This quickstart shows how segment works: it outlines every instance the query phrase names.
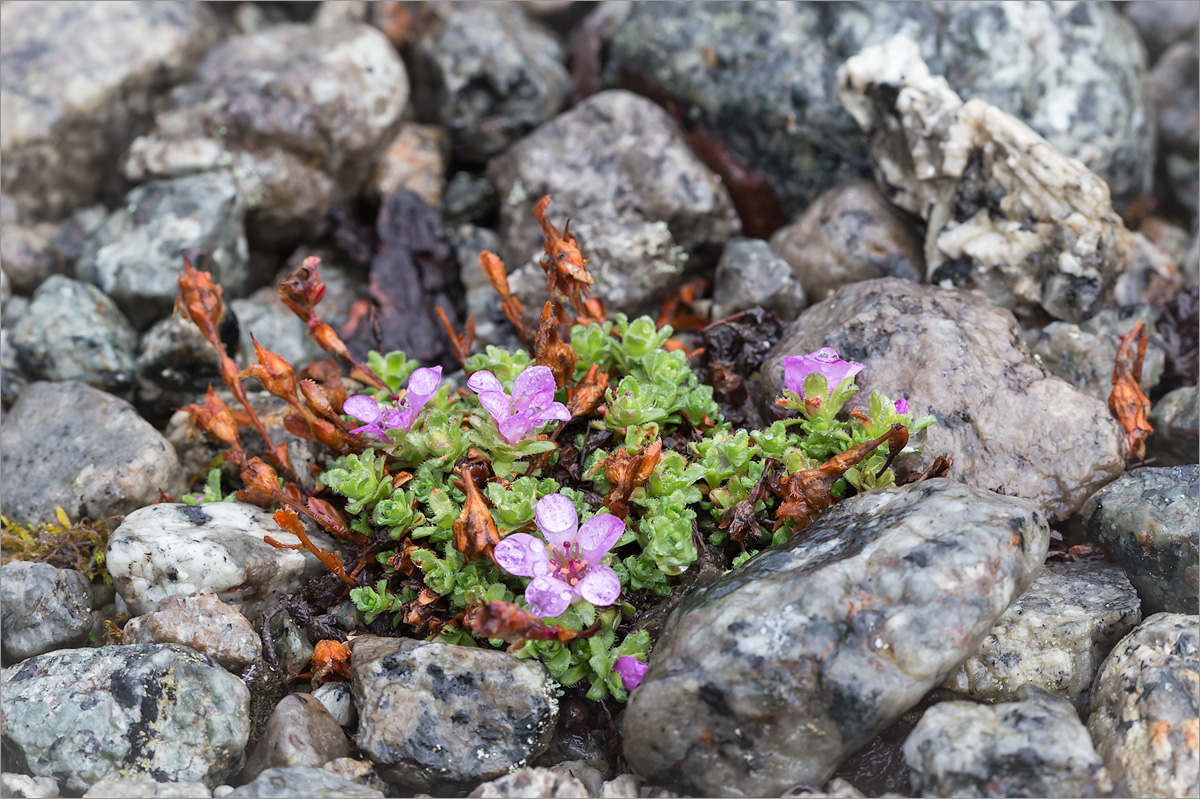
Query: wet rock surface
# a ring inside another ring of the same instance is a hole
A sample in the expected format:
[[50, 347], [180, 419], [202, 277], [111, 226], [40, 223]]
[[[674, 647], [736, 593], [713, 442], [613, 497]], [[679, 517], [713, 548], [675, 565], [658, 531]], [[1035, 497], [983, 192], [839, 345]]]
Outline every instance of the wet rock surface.
[[1069, 700], [1086, 716], [1089, 691], [1099, 665], [1119, 639], [1132, 630], [1141, 620], [1141, 602], [1121, 568], [1103, 562], [1048, 563], [1029, 588], [1012, 603], [988, 634], [979, 648], [952, 673], [942, 687], [963, 697], [986, 702], [1013, 702], [1021, 686], [1029, 684]]
[[741, 568], [691, 593], [668, 622], [640, 687], [632, 695], [623, 719], [624, 753], [633, 770], [648, 781], [695, 795], [776, 795], [795, 783], [822, 784], [844, 758], [916, 703], [978, 645], [1011, 600], [1029, 585], [1046, 552], [1049, 532], [1044, 517], [1028, 503], [943, 480], [932, 480], [911, 486], [870, 493], [839, 503], [793, 541], [762, 553]]
[[1199, 711], [1197, 675], [1200, 671], [1200, 648], [1197, 631], [1200, 617], [1161, 612], [1148, 618], [1117, 645], [1101, 667], [1092, 692], [1088, 730], [1111, 775], [1117, 796], [1187, 796], [1195, 794], [1200, 786], [1200, 749], [1195, 732]]
[[888, 277], [845, 286], [828, 300], [809, 307], [786, 331], [763, 365], [759, 404], [765, 412], [782, 387], [782, 358], [832, 346], [842, 358], [866, 364], [856, 379], [859, 391], [846, 408], [865, 406], [873, 388], [892, 398], [907, 397], [914, 415], [933, 414], [939, 421], [929, 429], [923, 454], [902, 456], [897, 460], [898, 476], [923, 470], [940, 454], [953, 457], [953, 478], [982, 488], [996, 489], [1037, 502], [1053, 521], [1077, 511], [1090, 494], [1124, 471], [1124, 446], [1120, 430], [1103, 402], [1090, 398], [1042, 369], [1019, 343], [1019, 329], [1012, 315], [972, 293], [936, 288]]
[[2, 672], [5, 752], [20, 758], [35, 776], [54, 776], [66, 790], [81, 793], [103, 778], [148, 776], [158, 781], [200, 781], [212, 787], [239, 769], [248, 731], [247, 707], [249, 694], [244, 684], [208, 658], [181, 645], [145, 645], [67, 650], [37, 656]]
[[316, 799], [383, 799], [384, 794], [378, 790], [357, 784], [321, 768], [293, 766], [267, 769], [253, 781], [224, 795], [230, 799], [289, 799], [296, 796], [304, 796]]
[[711, 315], [714, 321], [754, 307], [762, 307], [783, 319], [793, 319], [806, 305], [805, 290], [787, 262], [777, 256], [766, 242], [758, 239], [734, 238], [728, 243], [718, 264], [714, 280], [714, 295]]
[[354, 697], [361, 717], [356, 745], [377, 765], [383, 778], [421, 791], [435, 785], [475, 783], [496, 778], [545, 751], [553, 731], [558, 707], [553, 686], [540, 663], [517, 660], [501, 652], [439, 644], [364, 636], [351, 641]]
[[914, 795], [966, 797], [1012, 796], [1068, 797], [1107, 796], [1112, 787], [1109, 776], [1072, 704], [1029, 685], [1018, 690], [1015, 700], [991, 706], [959, 701], [939, 703], [928, 709], [904, 745], [905, 755], [911, 771]]
[[154, 611], [133, 618], [123, 627], [121, 641], [125, 644], [150, 643], [179, 643], [211, 657], [226, 669], [237, 671], [253, 663], [262, 654], [262, 642], [247, 619], [240, 613], [224, 603], [212, 591], [201, 591], [189, 596], [171, 595], [162, 600]]
[[506, 799], [520, 797], [545, 797], [549, 799], [566, 799], [570, 797], [586, 797], [591, 795], [584, 784], [573, 777], [550, 769], [540, 768], [525, 768], [478, 786], [467, 796], [488, 799]]
[[1199, 610], [1200, 570], [1196, 560], [1200, 555], [1200, 465], [1142, 468], [1128, 472], [1090, 497], [1081, 510], [1090, 539], [1102, 544], [1116, 563], [1124, 568], [1142, 600], [1146, 616], [1163, 611], [1195, 614]]
[[0, 430], [0, 468], [5, 476], [0, 491], [5, 515], [17, 522], [42, 522], [54, 518], [55, 509], [61, 506], [73, 520], [86, 516], [97, 521], [134, 510], [157, 499], [159, 490], [178, 494], [184, 487], [183, 476], [173, 447], [126, 402], [82, 383], [72, 381], [59, 383], [33, 382], [21, 393]]
[[1153, 404], [1150, 422], [1155, 432], [1147, 441], [1147, 458], [1154, 457], [1156, 466], [1171, 466], [1195, 463], [1200, 456], [1200, 403], [1196, 386], [1175, 389]]
[[8, 665], [55, 649], [83, 645], [91, 629], [92, 594], [87, 578], [78, 571], [56, 568], [49, 564], [24, 561], [11, 561], [0, 567], [0, 625], [3, 629], [3, 662]]
[[244, 782], [251, 782], [268, 769], [299, 766], [320, 767], [329, 761], [350, 755], [349, 743], [339, 724], [311, 693], [295, 693], [287, 696], [277, 705], [262, 735], [249, 753], [241, 777]]

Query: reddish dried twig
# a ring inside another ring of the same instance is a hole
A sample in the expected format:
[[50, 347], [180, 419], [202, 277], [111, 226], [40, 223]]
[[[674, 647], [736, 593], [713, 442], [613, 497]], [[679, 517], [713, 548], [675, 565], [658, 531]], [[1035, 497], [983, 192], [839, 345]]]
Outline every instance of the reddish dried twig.
[[479, 258], [480, 266], [494, 289], [500, 296], [502, 300], [501, 307], [506, 317], [513, 326], [522, 343], [529, 349], [533, 349], [533, 340], [525, 320], [523, 306], [519, 299], [511, 294], [504, 265], [498, 257], [489, 251], [481, 251]]
[[264, 541], [271, 546], [281, 549], [303, 549], [310, 552], [345, 584], [354, 588], [355, 582], [346, 574], [340, 554], [316, 546], [307, 535], [296, 513], [290, 508], [282, 508], [274, 513], [274, 519], [281, 528], [297, 537], [301, 543], [293, 545], [284, 544], [268, 536], [264, 537]]
[[[1113, 388], [1108, 401], [1109, 412], [1122, 426], [1126, 432], [1127, 462], [1141, 460], [1145, 455], [1145, 441], [1154, 432], [1149, 422], [1150, 402], [1140, 388], [1141, 373], [1148, 341], [1143, 320], [1139, 318], [1131, 331], [1121, 339], [1115, 361], [1112, 379]], [[1139, 345], [1136, 355], [1132, 357], [1130, 352], [1135, 339]]]
[[464, 365], [471, 354], [475, 332], [473, 317], [468, 316], [463, 334], [456, 334], [443, 307], [438, 306], [435, 310], [443, 327], [451, 341], [455, 357]]
[[490, 557], [494, 547], [500, 541], [498, 530], [477, 484], [480, 477], [477, 465], [468, 464], [455, 468], [454, 472], [462, 477], [454, 483], [466, 496], [460, 514], [453, 524], [453, 544], [464, 556], [468, 562], [486, 556]]
[[670, 297], [661, 304], [657, 324], [659, 328], [669, 324], [677, 331], [685, 330], [700, 331], [709, 326], [709, 320], [696, 313], [692, 306], [707, 286], [707, 281], [701, 277], [684, 284]]
[[554, 375], [556, 386], [562, 389], [572, 377], [578, 357], [571, 345], [560, 338], [558, 321], [551, 301], [547, 301], [544, 305], [534, 343], [535, 364], [548, 367]]
[[557, 625], [551, 626], [524, 610], [514, 603], [499, 601], [491, 601], [474, 606], [467, 611], [464, 617], [464, 625], [482, 638], [503, 640], [512, 643], [526, 640], [557, 641], [565, 643], [580, 637], [588, 637], [598, 626], [582, 631], [576, 631]]
[[587, 261], [583, 257], [575, 237], [569, 230], [569, 219], [561, 233], [547, 218], [546, 211], [550, 204], [550, 196], [546, 195], [536, 205], [532, 212], [542, 228], [545, 254], [539, 263], [547, 275], [547, 292], [554, 301], [565, 307], [569, 302], [579, 314], [587, 316], [593, 312], [586, 303], [594, 279], [586, 268]]

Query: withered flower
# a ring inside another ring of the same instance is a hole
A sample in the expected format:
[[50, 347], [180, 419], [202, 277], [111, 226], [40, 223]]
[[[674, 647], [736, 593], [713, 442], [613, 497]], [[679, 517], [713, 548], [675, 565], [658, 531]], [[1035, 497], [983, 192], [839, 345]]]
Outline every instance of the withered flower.
[[472, 561], [484, 556], [490, 556], [495, 545], [500, 542], [499, 534], [489, 509], [476, 483], [478, 478], [474, 467], [470, 464], [454, 470], [462, 478], [456, 481], [456, 486], [466, 494], [461, 512], [453, 524], [453, 543], [456, 549], [463, 553], [467, 561]]
[[[1113, 388], [1108, 400], [1108, 406], [1111, 414], [1124, 428], [1126, 435], [1127, 460], [1131, 462], [1145, 458], [1145, 441], [1154, 432], [1149, 422], [1150, 402], [1140, 388], [1141, 375], [1148, 339], [1143, 320], [1139, 318], [1131, 331], [1121, 339], [1115, 361], [1112, 379]], [[1135, 356], [1130, 354], [1134, 340], [1139, 345]]]

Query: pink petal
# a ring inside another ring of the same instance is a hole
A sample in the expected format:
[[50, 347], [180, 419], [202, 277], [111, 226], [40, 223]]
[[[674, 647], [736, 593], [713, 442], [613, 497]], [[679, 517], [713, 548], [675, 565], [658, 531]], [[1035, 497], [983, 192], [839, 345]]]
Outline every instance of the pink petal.
[[530, 420], [526, 414], [518, 414], [501, 421], [498, 425], [499, 431], [502, 437], [510, 444], [515, 444], [518, 442], [530, 432], [531, 428]]
[[597, 564], [603, 555], [609, 551], [624, 532], [626, 528], [625, 522], [616, 516], [606, 513], [602, 513], [593, 517], [581, 525], [577, 538], [581, 553], [590, 564]]
[[497, 392], [490, 391], [479, 394], [480, 402], [498, 424], [511, 417], [512, 415], [509, 396], [502, 392]]
[[537, 525], [550, 545], [557, 550], [561, 550], [563, 545], [569, 543], [575, 538], [578, 524], [578, 515], [574, 505], [566, 496], [559, 494], [551, 494], [538, 501], [535, 511]]
[[485, 392], [496, 392], [505, 393], [503, 386], [491, 371], [483, 370], [474, 373], [467, 379], [467, 386], [477, 393], [481, 394]]
[[514, 382], [513, 393], [515, 401], [528, 400], [524, 407], [541, 408], [552, 402], [556, 387], [552, 371], [548, 367], [539, 365], [528, 368], [519, 375]]
[[559, 616], [569, 607], [574, 595], [570, 585], [547, 576], [539, 576], [534, 579], [526, 589], [525, 596], [531, 612], [536, 616], [546, 618]]
[[649, 665], [629, 656], [623, 656], [615, 661], [613, 668], [621, 677], [626, 691], [631, 691], [640, 685]]
[[603, 607], [611, 605], [618, 600], [621, 588], [619, 578], [613, 570], [606, 566], [594, 566], [578, 585], [577, 590], [580, 596], [597, 607]]
[[513, 575], [531, 577], [544, 573], [545, 569], [538, 566], [549, 566], [544, 542], [526, 533], [514, 533], [501, 540], [494, 548], [494, 559], [501, 568]]
[[535, 426], [539, 426], [551, 420], [566, 421], [570, 421], [572, 417], [566, 406], [562, 403], [557, 402], [553, 402], [544, 408], [534, 413]]
[[442, 367], [438, 366], [431, 368], [421, 368], [414, 371], [408, 380], [406, 399], [410, 407], [418, 412], [436, 392], [441, 379]]
[[370, 436], [382, 441], [387, 441], [388, 437], [378, 425], [372, 424], [368, 424], [349, 430], [353, 434]]
[[343, 413], [368, 424], [377, 420], [381, 416], [381, 411], [377, 402], [374, 398], [368, 395], [357, 395], [347, 398], [343, 404]]
[[900, 398], [895, 401], [894, 406], [897, 414], [904, 415], [908, 413], [909, 409], [909, 402], [904, 398]]

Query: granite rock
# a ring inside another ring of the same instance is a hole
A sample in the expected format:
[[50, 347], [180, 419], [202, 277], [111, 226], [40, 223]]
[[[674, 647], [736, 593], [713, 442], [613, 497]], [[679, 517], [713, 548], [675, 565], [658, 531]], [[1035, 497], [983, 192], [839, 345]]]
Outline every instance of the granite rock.
[[0, 788], [6, 797], [19, 797], [23, 799], [57, 799], [60, 795], [57, 782], [51, 777], [33, 777], [23, 774], [5, 772], [0, 775]]
[[87, 578], [79, 571], [56, 568], [50, 564], [13, 560], [0, 567], [0, 625], [3, 629], [3, 663], [7, 665], [53, 650], [83, 645], [92, 629], [92, 595]]
[[326, 682], [317, 687], [312, 691], [312, 695], [318, 700], [341, 727], [354, 728], [357, 722], [357, 711], [354, 704], [351, 686], [346, 682]]
[[21, 223], [18, 219], [15, 204], [5, 193], [0, 195], [0, 228], [0, 268], [12, 283], [13, 291], [22, 294], [31, 294], [50, 276], [56, 274], [73, 275], [75, 265], [86, 239], [109, 215], [104, 205], [94, 205], [79, 209], [66, 218], [58, 222]]
[[440, 208], [446, 181], [446, 170], [450, 153], [450, 143], [447, 132], [438, 126], [409, 123], [404, 126], [382, 153], [371, 180], [370, 192], [379, 199], [406, 189], [418, 194], [426, 203]]
[[718, 264], [714, 280], [712, 314], [714, 321], [754, 307], [762, 307], [784, 320], [793, 320], [806, 305], [805, 288], [795, 275], [787, 262], [776, 255], [765, 240], [735, 237], [728, 242]]
[[213, 794], [211, 789], [202, 782], [159, 782], [149, 778], [105, 778], [95, 783], [83, 795], [84, 799], [210, 799]]
[[321, 767], [329, 761], [350, 755], [349, 743], [339, 724], [313, 695], [306, 693], [295, 693], [284, 697], [272, 714], [261, 736], [248, 754], [241, 778], [245, 782], [251, 782], [268, 769], [297, 766]]
[[1050, 534], [1045, 518], [1029, 503], [940, 478], [903, 487], [869, 492], [836, 504], [793, 540], [763, 552], [738, 569], [690, 593], [671, 616], [651, 656], [649, 670], [629, 699], [622, 726], [625, 756], [633, 771], [649, 782], [698, 796], [777, 796], [795, 783], [822, 784], [842, 761], [914, 705], [977, 648], [1009, 603], [1029, 585], [1046, 554]]
[[300, 795], [312, 799], [383, 799], [384, 795], [381, 791], [354, 783], [324, 769], [300, 766], [270, 768], [260, 774], [254, 781], [233, 790], [225, 795], [228, 799], [291, 799]]
[[1200, 44], [1194, 34], [1168, 47], [1149, 75], [1150, 89], [1157, 115], [1159, 156], [1171, 194], [1176, 201], [1193, 214], [1197, 211], [1200, 178], [1197, 174], [1200, 163]]
[[1153, 404], [1150, 422], [1155, 432], [1147, 440], [1147, 458], [1153, 458], [1157, 466], [1171, 466], [1195, 463], [1200, 456], [1200, 407], [1196, 385], [1171, 391]]
[[189, 596], [168, 595], [155, 610], [131, 619], [122, 630], [122, 643], [177, 643], [187, 646], [212, 658], [225, 668], [235, 672], [253, 663], [262, 653], [262, 642], [249, 621], [240, 613], [224, 603], [211, 591], [203, 590]]
[[546, 799], [563, 799], [585, 797], [591, 796], [584, 784], [573, 777], [546, 768], [524, 768], [478, 786], [467, 796], [472, 798], [495, 799], [515, 799], [519, 797], [542, 797]]
[[1195, 33], [1200, 20], [1200, 8], [1194, 4], [1171, 2], [1164, 0], [1134, 0], [1123, 4], [1122, 11], [1136, 27], [1147, 49], [1149, 63], [1154, 64], [1169, 46]]

